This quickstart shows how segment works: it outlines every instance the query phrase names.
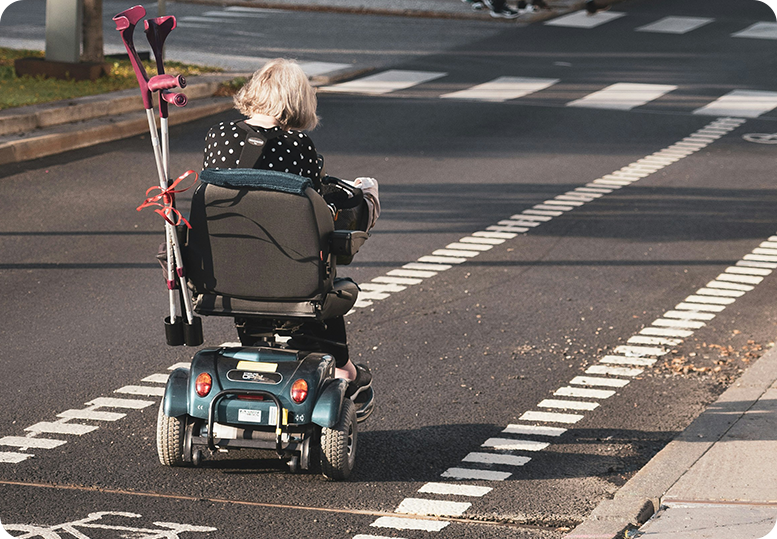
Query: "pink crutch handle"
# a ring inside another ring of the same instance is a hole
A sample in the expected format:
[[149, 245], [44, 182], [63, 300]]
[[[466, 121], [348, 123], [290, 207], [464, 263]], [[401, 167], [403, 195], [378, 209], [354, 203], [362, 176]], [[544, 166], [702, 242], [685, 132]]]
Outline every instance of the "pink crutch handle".
[[113, 19], [117, 27], [116, 29], [120, 31], [136, 25], [146, 14], [146, 10], [141, 5], [137, 5], [119, 13]]
[[186, 81], [184, 77], [180, 75], [176, 76], [166, 74], [162, 74], [151, 77], [148, 82], [148, 89], [153, 92], [156, 91], [165, 90], [178, 87], [183, 88], [186, 86]]
[[167, 90], [160, 91], [160, 96], [165, 102], [170, 103], [178, 107], [182, 107], [186, 105], [188, 101], [187, 96], [181, 93], [171, 92]]
[[113, 19], [116, 24], [117, 29], [120, 33], [138, 81], [145, 109], [150, 109], [152, 105], [151, 92], [148, 87], [148, 76], [135, 48], [133, 38], [134, 30], [137, 23], [145, 16], [146, 12], [142, 6], [137, 5], [116, 15]]

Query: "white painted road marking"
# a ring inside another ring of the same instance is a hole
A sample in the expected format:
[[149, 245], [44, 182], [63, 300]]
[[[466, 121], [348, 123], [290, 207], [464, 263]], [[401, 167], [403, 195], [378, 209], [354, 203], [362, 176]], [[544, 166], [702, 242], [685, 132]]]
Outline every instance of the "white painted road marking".
[[412, 498], [405, 498], [400, 504], [394, 512], [399, 513], [426, 516], [454, 517], [461, 516], [471, 506], [471, 502], [457, 502]]
[[626, 13], [609, 11], [605, 12], [597, 12], [596, 14], [590, 15], [584, 11], [578, 11], [576, 12], [553, 19], [544, 23], [545, 25], [550, 26], [578, 28], [591, 29], [624, 16]]
[[395, 517], [380, 517], [370, 525], [374, 527], [388, 528], [402, 530], [416, 530], [432, 532], [436, 532], [441, 530], [448, 526], [450, 522], [431, 520], [424, 520]]
[[472, 485], [467, 485], [447, 483], [440, 483], [430, 482], [421, 487], [418, 492], [423, 493], [472, 497], [482, 497], [494, 489], [487, 487]]
[[587, 95], [580, 99], [568, 103], [566, 106], [616, 110], [628, 110], [643, 105], [664, 95], [678, 88], [673, 85], [622, 83], [616, 83], [601, 90]]
[[761, 115], [774, 109], [777, 105], [777, 92], [750, 90], [734, 90], [704, 106], [693, 111], [693, 114], [706, 115], [731, 115], [749, 118], [756, 118]]
[[500, 77], [489, 82], [474, 86], [460, 91], [444, 94], [439, 97], [444, 98], [473, 100], [499, 102], [522, 97], [535, 92], [543, 90], [559, 82], [559, 79], [549, 79], [525, 77], [512, 77], [507, 76]]
[[320, 88], [319, 91], [380, 95], [408, 88], [446, 76], [448, 73], [438, 72], [415, 71], [403, 70], [390, 70], [358, 79]]

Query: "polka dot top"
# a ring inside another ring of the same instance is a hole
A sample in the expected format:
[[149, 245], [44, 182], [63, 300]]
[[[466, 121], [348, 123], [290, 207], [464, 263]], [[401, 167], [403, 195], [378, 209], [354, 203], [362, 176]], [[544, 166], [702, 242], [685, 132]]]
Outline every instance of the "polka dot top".
[[[320, 175], [316, 149], [309, 136], [299, 131], [289, 130], [279, 136], [268, 140], [266, 148], [258, 162], [247, 168], [266, 169], [295, 174], [307, 177], [315, 181]], [[203, 168], [238, 168], [241, 164], [239, 160], [248, 132], [237, 125], [237, 122], [223, 122], [211, 128], [206, 136], [206, 147], [204, 151]], [[258, 131], [266, 135], [276, 128], [270, 129], [255, 127]]]

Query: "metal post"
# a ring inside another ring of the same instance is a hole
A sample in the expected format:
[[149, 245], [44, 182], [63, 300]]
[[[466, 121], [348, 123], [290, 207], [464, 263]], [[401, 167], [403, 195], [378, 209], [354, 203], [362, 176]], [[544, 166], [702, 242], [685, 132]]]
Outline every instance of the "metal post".
[[166, 15], [166, 0], [158, 0], [158, 17], [162, 17]]
[[46, 43], [45, 56], [47, 60], [74, 63], [79, 62], [80, 58], [82, 27], [82, 0], [46, 0]]

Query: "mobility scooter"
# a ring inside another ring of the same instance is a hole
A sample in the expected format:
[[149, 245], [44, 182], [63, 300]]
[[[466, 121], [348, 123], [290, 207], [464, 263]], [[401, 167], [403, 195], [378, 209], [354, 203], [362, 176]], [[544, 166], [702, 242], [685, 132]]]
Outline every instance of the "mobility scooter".
[[[356, 302], [359, 287], [351, 280], [336, 277], [337, 263], [349, 263], [369, 234], [360, 230], [335, 230], [333, 212], [357, 214], [364, 202], [361, 190], [335, 178], [325, 176], [321, 195], [307, 178], [280, 172], [250, 169], [204, 169], [195, 186], [188, 221], [175, 208], [175, 194], [183, 191], [177, 186], [191, 171], [170, 182], [166, 103], [185, 106], [185, 97], [170, 90], [185, 85], [183, 78], [163, 74], [162, 45], [175, 24], [174, 16], [145, 20], [146, 33], [157, 61], [157, 75], [149, 78], [134, 48], [132, 32], [146, 11], [137, 5], [114, 17], [137, 75], [147, 112], [160, 185], [147, 190], [147, 199], [138, 209], [155, 206], [165, 221], [166, 237], [162, 257], [169, 296], [170, 315], [164, 322], [167, 345], [199, 346], [204, 342], [200, 315], [234, 317], [241, 344], [201, 348], [193, 357], [190, 368], [175, 369], [168, 379], [157, 420], [157, 451], [160, 462], [167, 466], [199, 465], [205, 453], [238, 448], [270, 449], [289, 463], [291, 471], [319, 468], [328, 479], [346, 480], [355, 466], [358, 422], [365, 420], [374, 410], [374, 393], [370, 384], [355, 391], [346, 380], [335, 377], [335, 359], [330, 350], [345, 346], [345, 342], [334, 342], [322, 328], [346, 315]], [[158, 93], [161, 129], [161, 145], [152, 111], [154, 93]]]

